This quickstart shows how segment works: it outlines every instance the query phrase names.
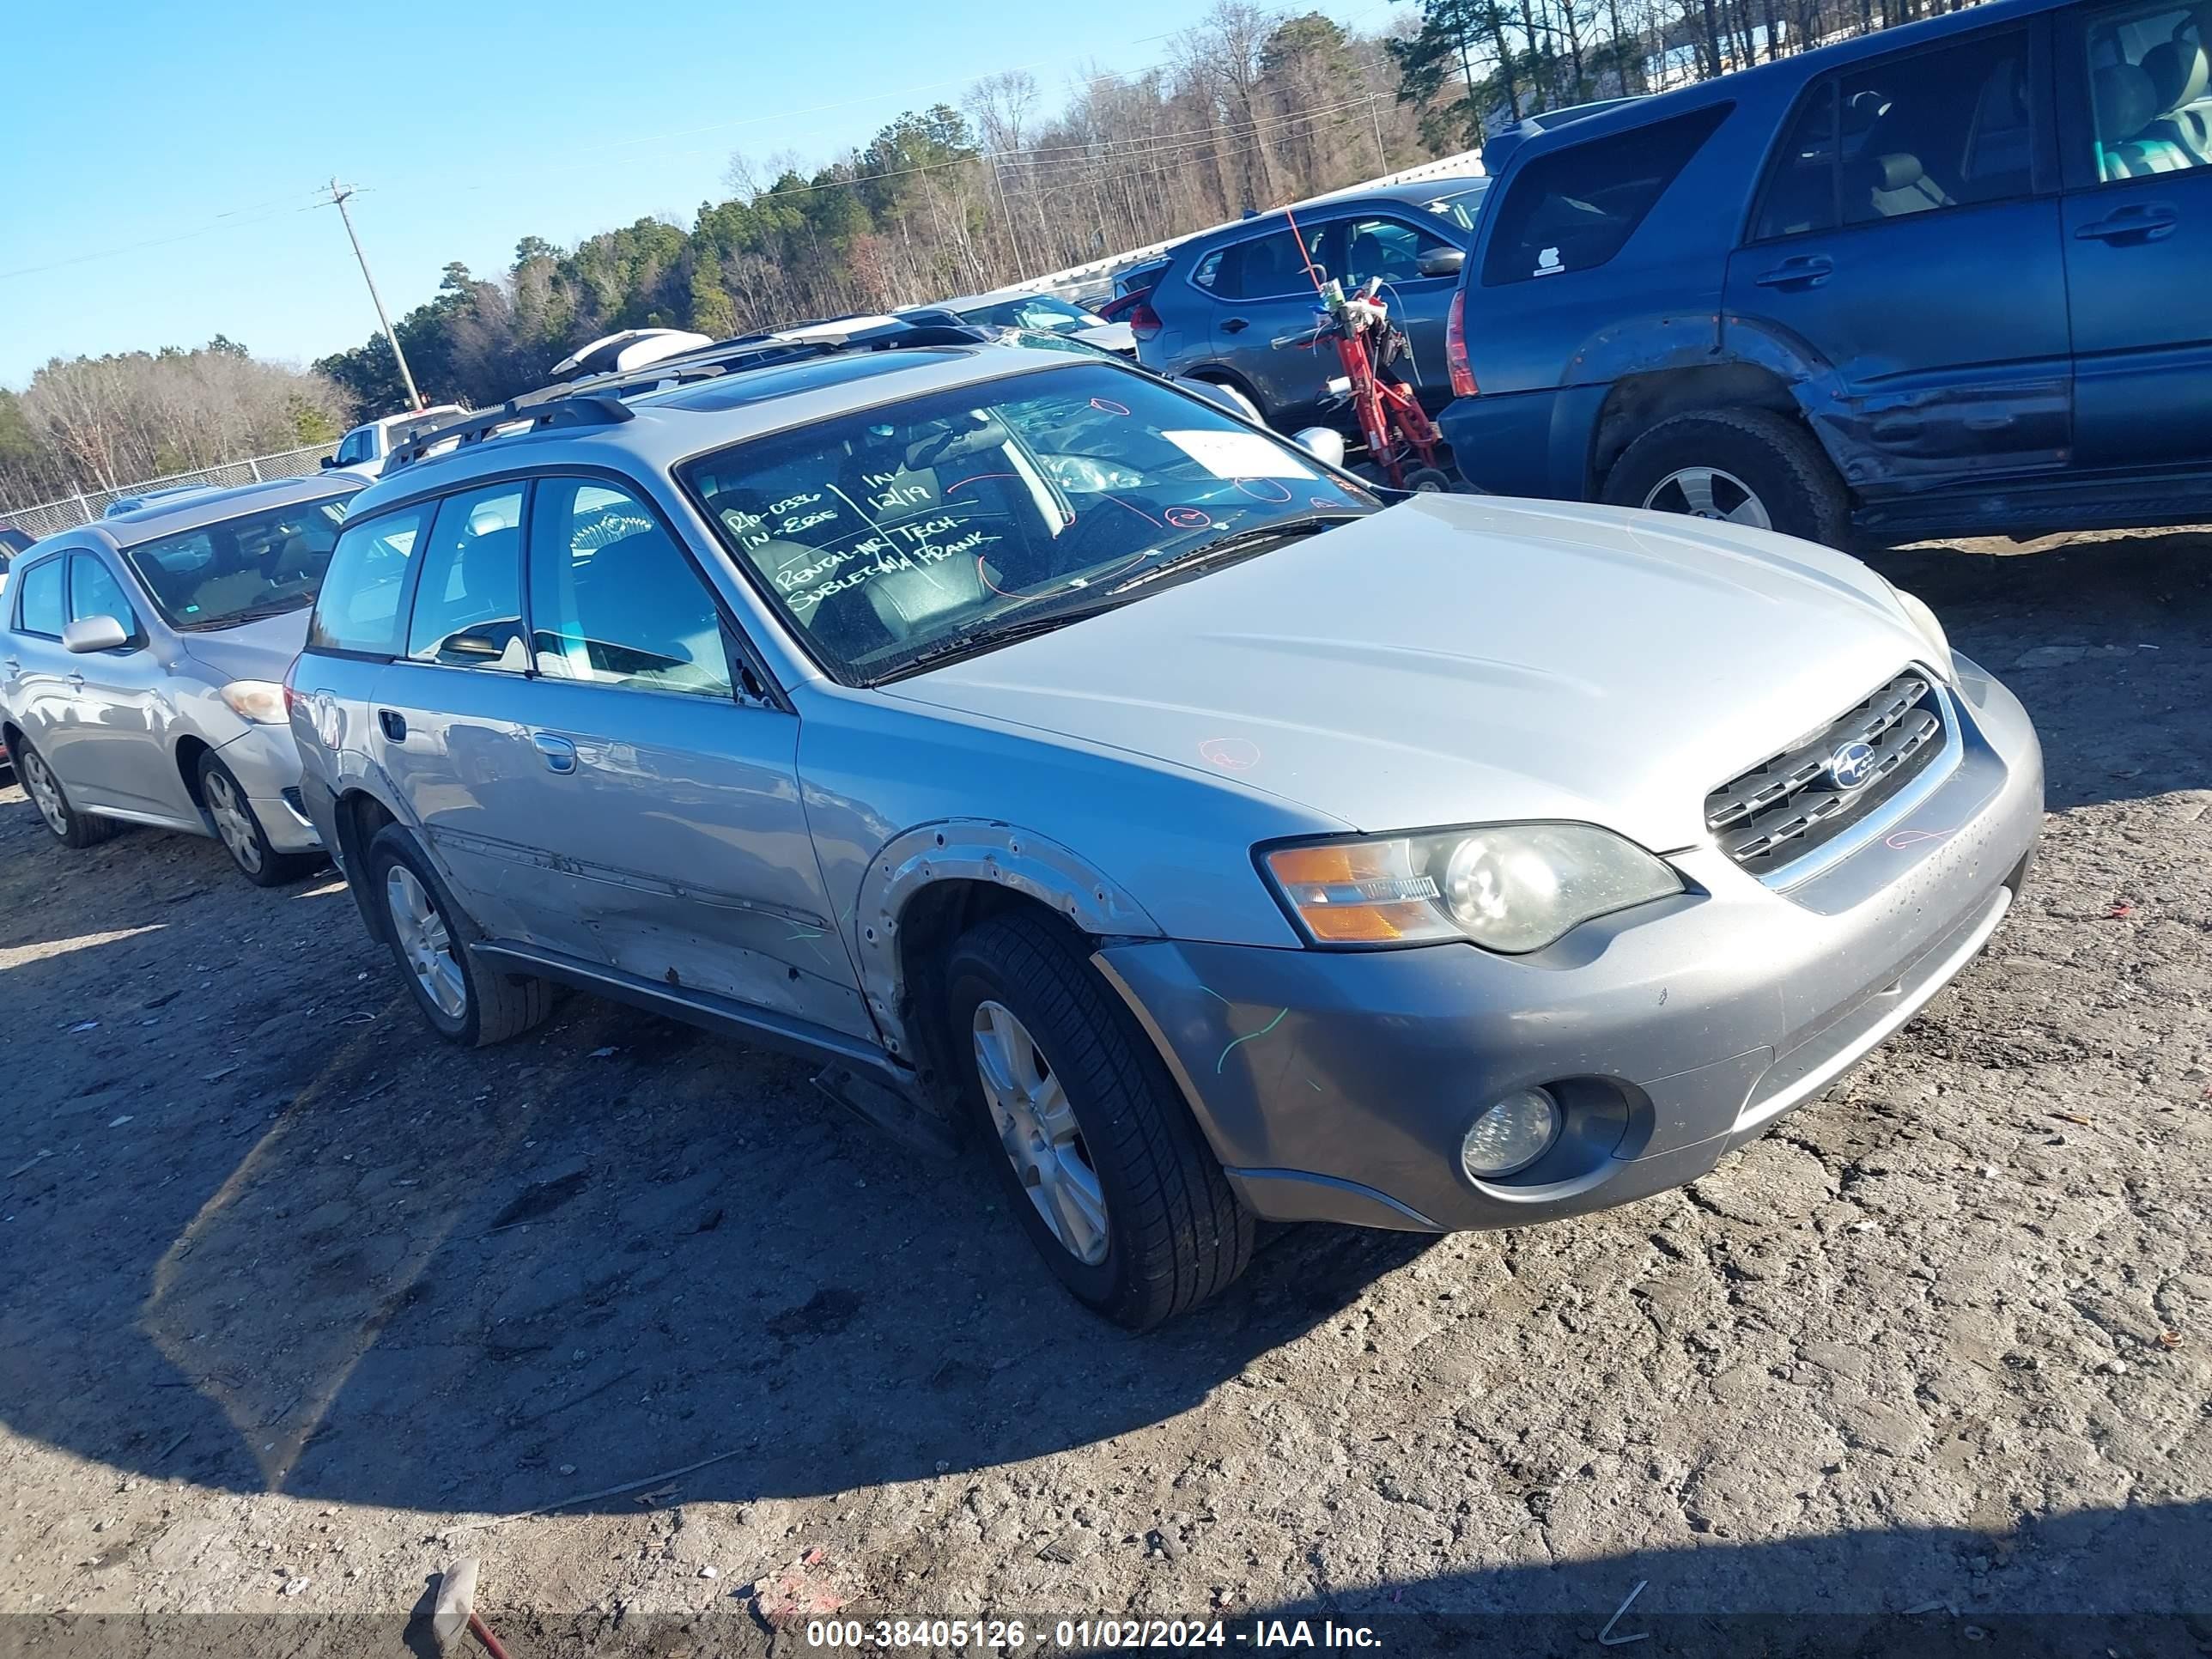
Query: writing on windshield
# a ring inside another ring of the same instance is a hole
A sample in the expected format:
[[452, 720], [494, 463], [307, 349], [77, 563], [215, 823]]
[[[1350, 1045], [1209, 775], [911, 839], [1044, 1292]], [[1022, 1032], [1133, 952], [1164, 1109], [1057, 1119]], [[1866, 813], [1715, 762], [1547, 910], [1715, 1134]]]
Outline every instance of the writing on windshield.
[[1079, 599], [1152, 559], [1174, 557], [1207, 539], [1313, 515], [1366, 513], [1380, 504], [1360, 487], [1329, 476], [1301, 451], [1162, 383], [1107, 365], [1075, 362], [867, 410], [713, 453], [685, 468], [685, 477], [736, 554], [831, 670], [861, 682], [880, 677], [948, 638], [988, 632], [1047, 602]]

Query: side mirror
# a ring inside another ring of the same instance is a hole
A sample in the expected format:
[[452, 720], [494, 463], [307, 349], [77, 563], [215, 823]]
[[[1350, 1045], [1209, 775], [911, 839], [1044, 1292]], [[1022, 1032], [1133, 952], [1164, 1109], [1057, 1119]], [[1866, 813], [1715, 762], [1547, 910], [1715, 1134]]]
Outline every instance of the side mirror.
[[1301, 430], [1294, 434], [1292, 441], [1331, 468], [1341, 468], [1345, 464], [1346, 447], [1344, 436], [1334, 428], [1323, 426], [1313, 426]]
[[328, 470], [335, 468], [337, 464], [335, 455], [326, 455], [319, 459], [319, 465], [322, 469]]
[[77, 654], [91, 653], [117, 649], [130, 643], [131, 636], [118, 619], [108, 615], [98, 615], [70, 622], [64, 625], [62, 640], [65, 651]]
[[1431, 249], [1419, 257], [1416, 266], [1422, 277], [1437, 277], [1458, 275], [1464, 270], [1466, 252], [1457, 246]]

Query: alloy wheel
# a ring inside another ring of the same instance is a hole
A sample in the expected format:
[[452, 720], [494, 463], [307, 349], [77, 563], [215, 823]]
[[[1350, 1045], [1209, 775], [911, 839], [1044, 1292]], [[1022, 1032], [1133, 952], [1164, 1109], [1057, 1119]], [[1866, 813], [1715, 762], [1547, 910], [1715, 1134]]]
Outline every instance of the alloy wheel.
[[1100, 1181], [1061, 1081], [1020, 1019], [1001, 1003], [986, 1000], [976, 1007], [972, 1021], [975, 1060], [983, 1093], [1003, 1149], [1030, 1200], [1052, 1234], [1078, 1260], [1094, 1266], [1106, 1259], [1109, 1243], [1108, 1215]]
[[204, 793], [220, 838], [240, 866], [250, 875], [260, 872], [264, 859], [257, 827], [247, 805], [233, 782], [225, 774], [210, 769], [204, 779]]
[[467, 995], [463, 974], [447, 928], [422, 881], [404, 865], [394, 865], [386, 875], [386, 907], [403, 959], [432, 1006], [448, 1018], [459, 1020], [466, 1012]]
[[66, 836], [69, 829], [67, 810], [58, 785], [40, 757], [26, 746], [19, 758], [25, 787], [50, 829], [56, 836]]
[[1772, 520], [1763, 502], [1739, 477], [1720, 469], [1700, 466], [1679, 469], [1657, 482], [1642, 503], [1646, 509], [1676, 513], [1703, 519], [1730, 522], [1762, 529], [1772, 529]]

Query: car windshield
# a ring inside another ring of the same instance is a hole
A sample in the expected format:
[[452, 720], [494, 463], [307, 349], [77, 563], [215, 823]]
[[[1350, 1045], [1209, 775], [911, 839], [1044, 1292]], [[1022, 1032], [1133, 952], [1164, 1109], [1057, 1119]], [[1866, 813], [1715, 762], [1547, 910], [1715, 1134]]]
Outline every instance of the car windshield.
[[1073, 362], [842, 416], [714, 453], [686, 465], [680, 474], [728, 545], [824, 665], [848, 683], [871, 684], [915, 665], [1141, 598], [1169, 584], [1141, 578], [1226, 539], [1264, 552], [1273, 528], [1290, 535], [1379, 508], [1380, 501], [1354, 483], [1329, 474], [1307, 453], [1163, 382], [1101, 362]]
[[1099, 325], [1099, 317], [1056, 296], [1038, 294], [965, 309], [957, 313], [969, 322], [1006, 327], [1050, 332], [1057, 332]]
[[1487, 180], [1472, 189], [1435, 198], [1427, 204], [1429, 211], [1452, 220], [1464, 229], [1474, 230], [1488, 188]]
[[210, 524], [125, 549], [125, 556], [167, 621], [177, 629], [195, 631], [226, 627], [308, 605], [319, 586], [343, 519], [343, 496], [289, 505]]

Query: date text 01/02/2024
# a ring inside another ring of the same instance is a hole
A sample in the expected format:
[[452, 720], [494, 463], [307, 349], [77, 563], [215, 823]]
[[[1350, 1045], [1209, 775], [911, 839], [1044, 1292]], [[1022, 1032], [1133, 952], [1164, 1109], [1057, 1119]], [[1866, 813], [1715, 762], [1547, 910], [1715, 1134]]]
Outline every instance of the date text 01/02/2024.
[[1300, 1619], [1258, 1620], [1244, 1625], [1217, 1620], [1120, 1619], [1036, 1620], [975, 1619], [829, 1620], [809, 1621], [805, 1632], [808, 1647], [833, 1651], [896, 1651], [911, 1649], [975, 1648], [988, 1651], [1015, 1652], [1028, 1648], [1093, 1652], [1242, 1647], [1252, 1650], [1285, 1650], [1297, 1649], [1378, 1649], [1382, 1645], [1369, 1626]]

